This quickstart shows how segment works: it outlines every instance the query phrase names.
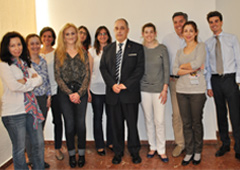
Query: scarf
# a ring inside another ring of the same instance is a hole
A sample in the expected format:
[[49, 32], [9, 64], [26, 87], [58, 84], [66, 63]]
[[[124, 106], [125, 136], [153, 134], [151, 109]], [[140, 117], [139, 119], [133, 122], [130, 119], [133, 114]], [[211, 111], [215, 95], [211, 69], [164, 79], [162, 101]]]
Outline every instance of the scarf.
[[[31, 91], [24, 93], [24, 101], [25, 109], [26, 113], [31, 114], [33, 116], [34, 122], [33, 120], [33, 125], [34, 129], [38, 129], [38, 123], [42, 123], [44, 120], [43, 114], [42, 113], [40, 109], [35, 96], [33, 92]], [[29, 74], [27, 69], [28, 67], [26, 62], [22, 61], [23, 64], [21, 64], [21, 61], [17, 61], [16, 59], [13, 59], [13, 63], [23, 72], [24, 76], [24, 78], [29, 78]]]

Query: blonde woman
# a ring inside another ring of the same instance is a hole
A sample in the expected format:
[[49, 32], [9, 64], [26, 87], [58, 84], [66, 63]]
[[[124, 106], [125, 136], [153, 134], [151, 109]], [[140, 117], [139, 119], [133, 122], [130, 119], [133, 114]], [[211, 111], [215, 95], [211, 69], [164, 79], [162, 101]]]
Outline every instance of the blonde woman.
[[78, 166], [80, 167], [84, 166], [85, 162], [85, 156], [86, 134], [85, 117], [86, 113], [87, 101], [88, 97], [87, 94], [87, 90], [89, 83], [90, 76], [89, 75], [89, 63], [87, 53], [82, 48], [80, 41], [78, 37], [78, 32], [76, 26], [72, 24], [68, 23], [61, 29], [58, 38], [58, 45], [56, 49], [55, 58], [55, 78], [58, 85], [59, 95], [59, 100], [61, 108], [63, 113], [65, 126], [67, 145], [69, 156], [69, 164], [72, 168], [76, 167], [76, 159], [75, 155], [76, 153], [74, 145], [74, 136], [76, 132], [78, 136], [78, 155], [79, 153]]

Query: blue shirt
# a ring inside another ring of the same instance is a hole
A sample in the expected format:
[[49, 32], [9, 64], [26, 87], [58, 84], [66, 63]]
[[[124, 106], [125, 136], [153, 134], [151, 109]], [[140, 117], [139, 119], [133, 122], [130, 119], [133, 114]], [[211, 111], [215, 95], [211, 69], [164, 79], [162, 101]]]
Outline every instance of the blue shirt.
[[[235, 35], [223, 32], [222, 32], [218, 35], [221, 46], [222, 55], [224, 72], [223, 74], [236, 73], [236, 82], [240, 84], [240, 47], [238, 39]], [[212, 37], [211, 37], [205, 42], [206, 46], [207, 53], [206, 64], [206, 68], [207, 72], [206, 77], [207, 85], [207, 89], [212, 89], [210, 80], [212, 74], [218, 74], [216, 70], [216, 58], [215, 53], [216, 39], [214, 34]]]
[[50, 96], [51, 94], [51, 89], [50, 85], [48, 72], [47, 68], [47, 64], [45, 60], [46, 59], [44, 59], [40, 56], [39, 55], [40, 60], [39, 64], [37, 64], [33, 62], [32, 61], [32, 65], [36, 72], [41, 76], [43, 81], [42, 85], [39, 86], [35, 88], [34, 89], [33, 91], [36, 96], [41, 96], [45, 95]]

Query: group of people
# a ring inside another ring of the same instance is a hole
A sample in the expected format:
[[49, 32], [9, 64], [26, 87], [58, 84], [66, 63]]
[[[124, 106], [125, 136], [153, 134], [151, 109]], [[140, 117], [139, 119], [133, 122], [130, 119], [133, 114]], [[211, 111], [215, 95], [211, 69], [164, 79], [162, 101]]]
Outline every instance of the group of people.
[[[206, 89], [208, 97], [214, 97], [216, 107], [219, 133], [222, 145], [216, 153], [216, 157], [222, 156], [230, 150], [230, 139], [228, 133], [227, 105], [228, 105], [235, 143], [234, 147], [236, 159], [240, 160], [240, 112], [239, 103], [240, 98], [238, 85], [240, 81], [240, 48], [237, 36], [223, 32], [222, 27], [223, 22], [222, 14], [215, 10], [207, 15], [207, 20], [214, 35], [204, 43], [198, 40], [198, 29], [195, 21], [188, 21], [187, 13], [177, 12], [172, 16], [175, 32], [164, 37], [162, 45], [156, 40], [157, 32], [154, 23], [146, 23], [142, 28], [143, 44], [139, 44], [128, 39], [129, 27], [128, 22], [122, 18], [115, 20], [114, 29], [116, 41], [113, 42], [109, 31], [105, 26], [101, 26], [96, 30], [94, 43], [91, 47], [91, 39], [88, 29], [84, 26], [77, 27], [69, 22], [60, 30], [56, 49], [52, 48], [57, 38], [52, 28], [46, 27], [41, 30], [40, 35], [30, 33], [25, 40], [18, 32], [9, 32], [2, 38], [0, 56], [0, 77], [3, 83], [4, 91], [2, 98], [2, 121], [8, 132], [13, 145], [13, 160], [15, 169], [28, 169], [24, 153], [26, 147], [29, 163], [35, 169], [43, 169], [50, 166], [44, 160], [44, 144], [43, 129], [49, 108], [52, 110], [54, 127], [55, 155], [58, 160], [64, 159], [64, 155], [61, 150], [62, 144], [62, 114], [64, 119], [65, 130], [70, 167], [83, 167], [85, 163], [86, 135], [86, 122], [85, 122], [87, 103], [91, 101], [93, 113], [93, 131], [97, 153], [101, 156], [106, 155], [105, 146], [114, 152], [112, 164], [119, 164], [124, 156], [125, 120], [128, 128], [128, 142], [127, 147], [132, 157], [132, 162], [136, 164], [141, 163], [142, 159], [139, 154], [141, 146], [137, 127], [139, 102], [144, 113], [148, 140], [150, 148], [146, 156], [151, 159], [157, 154], [162, 162], [170, 161], [166, 153], [165, 124], [165, 109], [169, 88], [173, 113], [172, 122], [176, 146], [172, 153], [172, 157], [179, 157], [184, 149], [186, 153], [181, 165], [188, 165], [191, 161], [195, 165], [200, 164], [203, 145], [203, 110], [206, 100]], [[104, 106], [107, 117], [106, 141], [105, 145], [102, 125], [102, 121]], [[76, 161], [76, 151], [78, 156]]]

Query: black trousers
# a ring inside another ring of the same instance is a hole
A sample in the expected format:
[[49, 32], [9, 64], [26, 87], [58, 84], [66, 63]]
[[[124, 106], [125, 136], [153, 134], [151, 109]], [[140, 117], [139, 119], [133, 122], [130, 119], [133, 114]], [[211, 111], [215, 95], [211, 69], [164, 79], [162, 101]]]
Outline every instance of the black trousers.
[[52, 96], [51, 97], [51, 107], [53, 120], [52, 122], [54, 125], [54, 137], [55, 145], [55, 149], [60, 149], [62, 145], [63, 128], [62, 117], [62, 111], [60, 105], [59, 99], [59, 95], [57, 94]]
[[235, 74], [228, 74], [230, 75], [222, 76], [224, 77], [212, 75], [211, 81], [215, 104], [216, 105], [217, 117], [219, 133], [220, 133], [220, 138], [223, 143], [223, 145], [225, 145], [229, 146], [230, 144], [230, 139], [228, 133], [229, 131], [228, 126], [227, 109], [227, 105], [228, 105], [231, 123], [232, 124], [233, 134], [235, 141], [234, 149], [236, 153], [240, 153], [240, 101], [239, 88], [236, 82], [235, 78]]
[[131, 155], [133, 156], [137, 154], [139, 154], [140, 146], [141, 148], [139, 137], [137, 125], [138, 117], [138, 103], [125, 104], [118, 101], [119, 102], [115, 105], [109, 105], [110, 112], [112, 113], [112, 117], [113, 135], [113, 150], [115, 154], [115, 155], [119, 155], [123, 154], [124, 148], [124, 130], [125, 132], [124, 125], [124, 121], [125, 119], [127, 124], [128, 130], [128, 149]]
[[111, 118], [112, 114], [109, 110], [109, 108], [105, 101], [106, 95], [98, 95], [91, 92], [92, 98], [93, 119], [93, 128], [95, 143], [97, 149], [104, 148], [105, 148], [104, 137], [103, 131], [103, 127], [102, 120], [104, 107], [105, 107], [106, 119], [107, 120], [106, 131], [107, 146], [112, 145], [113, 143]]
[[75, 155], [75, 148], [74, 141], [75, 143], [74, 137], [76, 133], [78, 137], [78, 152], [80, 156], [84, 155], [85, 154], [86, 140], [86, 123], [85, 125], [87, 103], [88, 95], [86, 94], [80, 98], [81, 102], [80, 104], [75, 104], [70, 101], [69, 96], [60, 90], [59, 91], [59, 99], [61, 107], [61, 109], [63, 113], [65, 128], [66, 139], [69, 156], [71, 156]]

